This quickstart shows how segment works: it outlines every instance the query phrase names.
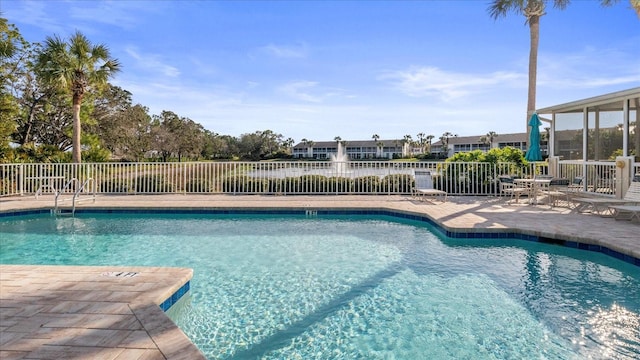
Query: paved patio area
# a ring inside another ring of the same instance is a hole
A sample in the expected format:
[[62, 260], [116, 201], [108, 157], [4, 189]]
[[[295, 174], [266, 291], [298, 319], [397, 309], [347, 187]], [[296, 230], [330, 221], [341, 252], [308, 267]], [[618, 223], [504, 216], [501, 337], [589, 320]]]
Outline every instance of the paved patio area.
[[[84, 359], [89, 358], [112, 359], [197, 359], [203, 356], [167, 317], [157, 305], [191, 277], [191, 269], [159, 268], [118, 268], [114, 270], [139, 272], [139, 276], [126, 279], [101, 276], [105, 271], [114, 271], [113, 267], [23, 266], [0, 265], [0, 359]], [[450, 197], [446, 203], [436, 201], [419, 201], [407, 196], [376, 196], [344, 195], [340, 196], [180, 195], [127, 195], [123, 196], [98, 196], [96, 203], [82, 202], [77, 208], [115, 208], [272, 209], [293, 208], [313, 210], [332, 209], [371, 209], [388, 210], [428, 216], [450, 231], [476, 232], [509, 231], [602, 246], [640, 259], [640, 223], [620, 221], [591, 214], [579, 214], [566, 207], [551, 208], [546, 205], [517, 204], [493, 197]], [[36, 200], [32, 197], [0, 198], [0, 211], [36, 209], [50, 209], [54, 203], [52, 197], [44, 196]]]

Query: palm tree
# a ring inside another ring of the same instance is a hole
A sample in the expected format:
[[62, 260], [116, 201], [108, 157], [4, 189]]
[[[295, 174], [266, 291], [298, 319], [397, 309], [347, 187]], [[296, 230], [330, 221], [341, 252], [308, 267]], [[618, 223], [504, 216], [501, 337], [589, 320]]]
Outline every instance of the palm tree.
[[449, 138], [452, 137], [456, 137], [459, 135], [446, 131], [448, 132], [443, 133], [443, 135], [439, 138], [441, 142], [442, 146], [442, 151], [444, 151], [446, 155], [447, 156], [448, 156], [448, 152]]
[[425, 143], [426, 145], [425, 133], [419, 132], [421, 133], [416, 134], [417, 142], [418, 147], [419, 146], [421, 154], [425, 152]]
[[498, 136], [498, 135], [495, 131], [491, 131], [486, 134], [486, 135], [491, 144], [493, 142]]
[[484, 136], [483, 136], [478, 140], [483, 144], [488, 145], [489, 149], [491, 148], [491, 145], [495, 139], [496, 137], [497, 139], [498, 135], [495, 131], [490, 131]]
[[434, 135], [427, 135], [426, 138], [425, 138], [428, 144], [428, 150], [429, 154], [431, 153], [431, 149], [432, 141], [435, 137]]
[[374, 134], [373, 133], [372, 138], [374, 141], [375, 142], [377, 142], [379, 140], [380, 136], [378, 134]]
[[376, 142], [377, 147], [379, 155], [379, 157], [383, 157], [384, 145], [384, 143], [382, 142]]
[[487, 137], [485, 136], [483, 136], [479, 138], [479, 142], [484, 145], [486, 146], [484, 147], [489, 147], [489, 146], [491, 143]]
[[[526, 19], [525, 23], [529, 25], [530, 37], [529, 70], [527, 113], [525, 121], [525, 126], [528, 135], [529, 131], [528, 120], [535, 111], [536, 95], [537, 63], [537, 58], [539, 43], [539, 25], [540, 17], [545, 15], [545, 9], [547, 0], [492, 0], [488, 9], [490, 16], [495, 19], [506, 16], [508, 13], [513, 12], [524, 15]], [[563, 10], [570, 2], [570, 0], [553, 0], [553, 7]], [[640, 0], [630, 0], [632, 6], [640, 18]], [[619, 0], [600, 0], [602, 6], [610, 6]]]
[[83, 98], [86, 93], [92, 90], [100, 90], [114, 74], [120, 71], [120, 62], [116, 59], [112, 59], [108, 48], [101, 44], [94, 45], [82, 34], [78, 31], [66, 41], [57, 36], [46, 38], [44, 47], [37, 59], [38, 72], [44, 81], [69, 92], [72, 96], [73, 122], [73, 135], [72, 139], [73, 147], [72, 158], [75, 163], [81, 162], [81, 134], [80, 111]]
[[[525, 126], [529, 132], [527, 124], [529, 118], [535, 110], [536, 96], [537, 62], [537, 58], [539, 43], [539, 18], [545, 14], [545, 6], [546, 0], [494, 0], [490, 5], [488, 9], [491, 17], [495, 19], [506, 16], [508, 12], [513, 12], [524, 15], [526, 19], [525, 23], [529, 25], [530, 41], [529, 62], [527, 110], [525, 122]], [[561, 9], [565, 8], [570, 0], [554, 0], [554, 7]]]
[[304, 138], [300, 141], [304, 144], [305, 144], [307, 152], [307, 156], [304, 157], [307, 157], [308, 155], [312, 155], [312, 149], [315, 144], [316, 143], [312, 140], [311, 140]]

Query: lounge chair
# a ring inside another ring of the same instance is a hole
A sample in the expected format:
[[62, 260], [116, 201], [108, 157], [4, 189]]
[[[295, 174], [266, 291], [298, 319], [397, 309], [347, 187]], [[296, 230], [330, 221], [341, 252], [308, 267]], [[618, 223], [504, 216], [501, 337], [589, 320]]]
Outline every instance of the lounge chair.
[[433, 181], [432, 176], [430, 171], [422, 170], [415, 170], [414, 172], [415, 186], [412, 193], [414, 196], [424, 200], [424, 196], [428, 196], [439, 197], [445, 203], [447, 199], [447, 191], [438, 190], [433, 187]]
[[628, 220], [630, 221], [635, 219], [640, 221], [640, 205], [611, 205], [609, 207], [615, 220]]
[[498, 178], [500, 189], [500, 195], [508, 195], [511, 199], [515, 198], [517, 204], [521, 195], [529, 195], [531, 190], [527, 187], [521, 186], [515, 183], [513, 178], [509, 176], [500, 176]]
[[638, 181], [634, 178], [630, 185], [629, 189], [627, 190], [623, 199], [596, 197], [577, 197], [570, 200], [578, 203], [576, 210], [580, 212], [585, 212], [589, 211], [593, 213], [597, 213], [603, 215], [615, 216], [614, 209], [610, 208], [613, 206], [617, 206], [640, 205], [640, 181]]

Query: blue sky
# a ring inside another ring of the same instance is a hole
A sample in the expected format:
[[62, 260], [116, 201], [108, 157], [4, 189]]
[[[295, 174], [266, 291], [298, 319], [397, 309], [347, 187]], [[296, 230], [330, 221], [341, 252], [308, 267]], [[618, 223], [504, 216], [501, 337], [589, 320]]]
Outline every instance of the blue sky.
[[[153, 115], [167, 109], [197, 122], [215, 133], [235, 136], [268, 129], [299, 141], [304, 138], [316, 141], [333, 140], [337, 135], [346, 140], [365, 140], [377, 133], [382, 140], [423, 133], [437, 137], [448, 131], [461, 136], [483, 135], [492, 130], [500, 134], [526, 131], [526, 115], [529, 32], [523, 16], [514, 14], [494, 21], [487, 13], [488, 1], [157, 1], [36, 1], [0, 0], [0, 13], [19, 28], [26, 40], [37, 43], [54, 34], [66, 38], [78, 29], [93, 42], [106, 44], [123, 69], [111, 82], [133, 93], [134, 102], [147, 106]], [[575, 1], [562, 11], [550, 8], [541, 20], [537, 99], [538, 108], [640, 86], [640, 21], [626, 0], [603, 9], [597, 1]]]

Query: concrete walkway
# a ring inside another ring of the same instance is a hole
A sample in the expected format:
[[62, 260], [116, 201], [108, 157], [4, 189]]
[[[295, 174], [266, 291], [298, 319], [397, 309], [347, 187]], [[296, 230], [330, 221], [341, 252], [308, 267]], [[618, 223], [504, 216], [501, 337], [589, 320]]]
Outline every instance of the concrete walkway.
[[[139, 272], [139, 276], [125, 279], [103, 276], [105, 272], [114, 271], [113, 267], [27, 266], [0, 265], [0, 359], [87, 359], [197, 359], [203, 356], [157, 306], [191, 277], [191, 269], [159, 268], [119, 268], [115, 270]], [[637, 222], [619, 221], [590, 214], [579, 214], [566, 207], [551, 208], [546, 205], [513, 204], [501, 198], [481, 197], [450, 197], [446, 203], [435, 201], [421, 201], [405, 196], [300, 196], [160, 195], [99, 196], [95, 203], [88, 202], [80, 203], [77, 208], [169, 208], [192, 209], [294, 209], [309, 210], [338, 209], [364, 209], [387, 210], [427, 216], [453, 232], [513, 232], [602, 246], [640, 260], [640, 226]], [[51, 197], [43, 196], [36, 200], [30, 197], [0, 199], [0, 211], [48, 209], [54, 204]]]

